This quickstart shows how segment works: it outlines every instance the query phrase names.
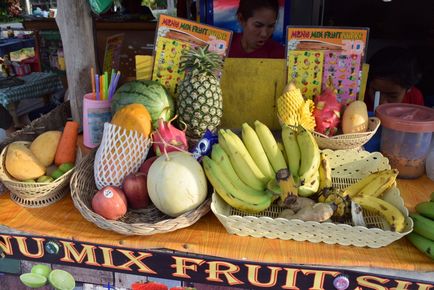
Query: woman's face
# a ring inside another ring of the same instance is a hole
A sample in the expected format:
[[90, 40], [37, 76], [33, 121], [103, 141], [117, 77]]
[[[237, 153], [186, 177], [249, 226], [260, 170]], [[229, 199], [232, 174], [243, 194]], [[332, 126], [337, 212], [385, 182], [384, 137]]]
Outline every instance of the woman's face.
[[248, 52], [254, 51], [264, 45], [267, 40], [271, 37], [274, 31], [275, 25], [277, 20], [277, 16], [273, 9], [266, 8], [262, 8], [258, 10], [255, 10], [252, 16], [246, 20], [239, 14], [239, 20], [241, 25], [243, 29], [242, 42], [247, 47], [242, 47]]
[[374, 100], [375, 92], [380, 90], [380, 104], [387, 103], [401, 103], [407, 91], [407, 89], [392, 81], [384, 79], [373, 79], [370, 83], [368, 89], [369, 96]]

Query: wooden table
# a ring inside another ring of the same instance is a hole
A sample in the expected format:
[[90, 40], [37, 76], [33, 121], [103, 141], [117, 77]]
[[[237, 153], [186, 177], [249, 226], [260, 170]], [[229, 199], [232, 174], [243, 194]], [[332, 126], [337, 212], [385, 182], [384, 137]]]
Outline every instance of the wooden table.
[[[67, 197], [55, 204], [44, 208], [36, 209], [23, 208], [17, 205], [10, 199], [8, 194], [1, 194], [0, 199], [0, 224], [12, 230], [16, 230], [39, 236], [47, 236], [80, 241], [139, 249], [160, 248], [167, 248], [178, 251], [242, 260], [246, 260], [269, 263], [299, 264], [312, 265], [352, 267], [370, 267], [423, 272], [434, 272], [434, 262], [415, 248], [404, 238], [393, 243], [389, 246], [377, 249], [361, 248], [351, 246], [329, 245], [322, 243], [316, 244], [307, 242], [287, 241], [229, 235], [211, 212], [204, 217], [191, 227], [166, 234], [160, 234], [149, 236], [125, 236], [112, 232], [103, 230], [83, 218], [79, 212], [73, 205], [71, 198]], [[409, 210], [413, 211], [417, 203], [428, 199], [430, 194], [434, 189], [434, 183], [425, 176], [415, 180], [398, 180], [398, 186]]]

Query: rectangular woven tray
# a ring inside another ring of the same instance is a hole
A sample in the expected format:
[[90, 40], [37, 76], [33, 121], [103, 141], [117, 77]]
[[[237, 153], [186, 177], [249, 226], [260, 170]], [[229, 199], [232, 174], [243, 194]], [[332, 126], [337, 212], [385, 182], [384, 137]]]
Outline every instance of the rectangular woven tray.
[[[263, 237], [273, 239], [308, 241], [316, 243], [321, 242], [329, 244], [351, 245], [359, 247], [366, 247], [377, 248], [385, 246], [401, 238], [412, 231], [413, 223], [405, 207], [398, 188], [394, 186], [383, 195], [383, 199], [395, 205], [406, 216], [406, 226], [402, 233], [391, 231], [388, 223], [380, 216], [364, 211], [366, 226], [352, 226], [350, 219], [344, 223], [337, 224], [330, 222], [306, 222], [299, 220], [290, 220], [277, 217], [283, 209], [273, 204], [269, 209], [259, 214], [246, 214], [229, 206], [218, 194], [214, 193], [212, 197], [211, 210], [225, 227], [228, 233], [243, 236]], [[378, 152], [372, 153], [354, 150], [324, 150], [325, 155], [330, 158], [333, 174], [332, 179], [333, 185], [339, 188], [344, 188], [360, 179], [364, 176], [376, 171], [390, 168], [389, 161]]]

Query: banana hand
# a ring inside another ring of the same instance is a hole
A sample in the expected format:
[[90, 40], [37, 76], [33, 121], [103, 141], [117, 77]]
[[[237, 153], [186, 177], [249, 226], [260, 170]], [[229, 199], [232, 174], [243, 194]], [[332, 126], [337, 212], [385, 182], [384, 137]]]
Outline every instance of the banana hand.
[[361, 189], [357, 194], [358, 195], [368, 195], [376, 197], [379, 197], [395, 183], [398, 174], [398, 170], [394, 169], [390, 169], [392, 170], [384, 170], [377, 173], [379, 174], [375, 174], [376, 177], [368, 184]]
[[432, 259], [434, 259], [434, 253], [432, 249], [434, 249], [434, 241], [426, 238], [414, 232], [412, 232], [406, 236], [411, 243], [418, 249], [428, 256]]
[[210, 158], [205, 156], [202, 161], [205, 173], [208, 179], [216, 191], [219, 196], [232, 207], [244, 212], [255, 213], [263, 211], [269, 207], [271, 203], [270, 195], [263, 194], [264, 198], [262, 202], [254, 203], [250, 201], [241, 199], [249, 195], [248, 193], [243, 192], [239, 189], [235, 187], [231, 181], [227, 177], [217, 163]]
[[247, 123], [242, 123], [242, 139], [248, 151], [252, 157], [256, 164], [264, 175], [271, 180], [274, 178], [275, 173], [269, 161], [258, 137], [254, 129]]
[[354, 197], [353, 196], [352, 200], [357, 203], [363, 208], [367, 210], [380, 215], [384, 217], [391, 227], [393, 231], [400, 232], [404, 230], [405, 226], [405, 218], [401, 211], [393, 205], [379, 198], [371, 196], [362, 196], [358, 195]]
[[268, 180], [262, 173], [255, 163], [240, 139], [238, 136], [234, 137], [229, 134], [223, 130], [219, 130], [219, 143], [221, 143], [224, 150], [228, 150], [226, 152], [230, 158], [231, 163], [237, 174], [244, 183], [257, 190], [264, 190]]
[[[392, 172], [397, 175], [397, 171], [395, 170], [382, 170], [384, 171], [380, 171], [369, 174], [371, 175], [366, 176], [357, 182], [351, 185], [344, 190], [344, 196], [348, 195], [351, 197], [358, 195], [361, 190], [365, 187], [371, 184], [379, 175], [386, 174], [392, 174]], [[370, 191], [374, 190], [375, 192], [375, 188]], [[396, 175], [395, 178], [396, 180]]]
[[298, 175], [302, 178], [308, 178], [314, 175], [314, 172], [318, 172], [320, 164], [320, 152], [317, 144], [312, 134], [307, 130], [299, 125], [299, 128], [297, 136], [297, 140], [300, 150], [301, 161], [299, 170]]
[[269, 128], [264, 124], [257, 120], [254, 122], [255, 130], [269, 161], [273, 167], [274, 173], [283, 168], [287, 168], [287, 166], [284, 158], [282, 152], [281, 152], [273, 135]]
[[434, 241], [434, 220], [432, 220], [421, 215], [416, 213], [413, 213], [409, 216], [413, 219], [414, 223], [413, 231], [426, 238], [430, 239]]

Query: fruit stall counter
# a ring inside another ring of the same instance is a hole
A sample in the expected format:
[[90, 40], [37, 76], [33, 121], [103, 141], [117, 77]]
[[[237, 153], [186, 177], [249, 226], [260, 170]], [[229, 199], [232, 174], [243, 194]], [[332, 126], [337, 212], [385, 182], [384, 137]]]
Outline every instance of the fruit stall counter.
[[[0, 194], [0, 246], [8, 258], [37, 260], [42, 259], [42, 255], [35, 255], [36, 248], [30, 244], [51, 240], [70, 240], [69, 245], [80, 244], [86, 249], [90, 249], [85, 245], [103, 245], [100, 249], [114, 248], [118, 247], [138, 250], [136, 257], [141, 254], [142, 263], [145, 255], [142, 251], [161, 249], [170, 249], [176, 253], [193, 254], [195, 258], [206, 257], [234, 260], [243, 263], [249, 261], [266, 265], [275, 264], [288, 266], [305, 265], [324, 267], [334, 267], [338, 269], [368, 269], [375, 274], [375, 270], [406, 271], [415, 275], [422, 274], [423, 280], [434, 281], [434, 262], [409, 243], [405, 237], [385, 247], [375, 249], [286, 240], [246, 237], [228, 234], [211, 211], [191, 227], [164, 234], [157, 234], [149, 236], [127, 236], [100, 229], [96, 225], [85, 220], [74, 206], [69, 196], [48, 207], [31, 209], [20, 207], [11, 200], [8, 193]], [[416, 204], [427, 199], [434, 188], [434, 182], [423, 176], [417, 179], [411, 180], [399, 179], [397, 183], [408, 209], [412, 212]], [[71, 257], [60, 259], [64, 263], [79, 261], [85, 263], [84, 267], [92, 267], [92, 257], [88, 255], [86, 262], [84, 250], [80, 255], [78, 250], [71, 250]], [[15, 239], [27, 243], [24, 247], [17, 242], [21, 255], [7, 246], [13, 244]], [[113, 271], [113, 267], [104, 269], [104, 263], [100, 264], [93, 262], [93, 266], [101, 266], [103, 270]], [[15, 236], [18, 232], [30, 236], [27, 240]], [[138, 274], [144, 274], [139, 268]]]

